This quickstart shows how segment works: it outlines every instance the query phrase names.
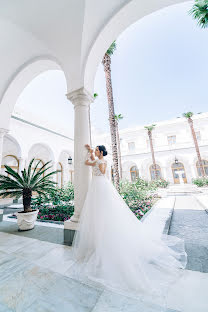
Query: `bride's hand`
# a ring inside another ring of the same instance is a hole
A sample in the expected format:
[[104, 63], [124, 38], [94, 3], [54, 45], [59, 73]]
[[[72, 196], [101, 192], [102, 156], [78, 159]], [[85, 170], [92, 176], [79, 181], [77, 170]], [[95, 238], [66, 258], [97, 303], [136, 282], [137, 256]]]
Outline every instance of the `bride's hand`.
[[93, 151], [90, 146], [89, 144], [85, 144], [86, 149], [91, 153], [93, 153]]
[[89, 144], [85, 144], [86, 149], [87, 149], [89, 152], [90, 148]]

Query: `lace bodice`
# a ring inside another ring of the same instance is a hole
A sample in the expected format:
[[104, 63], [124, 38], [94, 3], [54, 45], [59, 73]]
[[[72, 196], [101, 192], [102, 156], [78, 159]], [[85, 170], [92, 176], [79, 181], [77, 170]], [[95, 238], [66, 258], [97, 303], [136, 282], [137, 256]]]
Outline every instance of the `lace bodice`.
[[94, 177], [95, 176], [104, 176], [106, 175], [102, 173], [99, 168], [99, 165], [103, 163], [107, 163], [106, 160], [102, 159], [100, 159], [102, 160], [98, 159], [93, 162], [95, 162], [95, 166], [92, 167]]

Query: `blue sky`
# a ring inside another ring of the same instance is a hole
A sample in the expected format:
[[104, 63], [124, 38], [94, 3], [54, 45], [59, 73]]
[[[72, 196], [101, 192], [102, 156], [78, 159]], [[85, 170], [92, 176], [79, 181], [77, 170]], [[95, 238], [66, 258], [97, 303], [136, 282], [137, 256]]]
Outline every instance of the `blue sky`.
[[[174, 118], [187, 111], [200, 112], [208, 111], [207, 98], [207, 89], [208, 81], [207, 77], [208, 67], [207, 57], [208, 53], [208, 29], [200, 29], [187, 13], [193, 2], [187, 2], [179, 5], [172, 6], [145, 17], [129, 27], [117, 40], [117, 49], [112, 58], [112, 78], [116, 113], [120, 113], [125, 117], [120, 123], [120, 129], [137, 125], [145, 125], [150, 123]], [[58, 127], [69, 127], [73, 132], [73, 106], [65, 99], [66, 87], [63, 73], [56, 71], [42, 74], [30, 83], [18, 100], [17, 106], [29, 111], [34, 111], [34, 102], [37, 113], [41, 111], [42, 117], [46, 117]], [[91, 108], [91, 121], [93, 126], [103, 132], [109, 132], [108, 117], [108, 109], [103, 68], [102, 63], [98, 69], [95, 81], [95, 91], [99, 96]]]

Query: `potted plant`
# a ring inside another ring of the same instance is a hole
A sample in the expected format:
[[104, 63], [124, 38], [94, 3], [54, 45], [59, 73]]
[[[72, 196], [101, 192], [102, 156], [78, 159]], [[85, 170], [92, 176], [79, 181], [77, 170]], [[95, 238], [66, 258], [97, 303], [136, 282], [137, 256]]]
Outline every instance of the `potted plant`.
[[0, 174], [0, 195], [2, 198], [11, 197], [18, 199], [22, 196], [23, 198], [23, 206], [24, 210], [16, 213], [17, 217], [17, 222], [20, 230], [29, 230], [34, 228], [34, 224], [37, 218], [39, 210], [37, 209], [32, 210], [31, 205], [32, 192], [36, 192], [39, 196], [46, 197], [49, 192], [55, 190], [55, 185], [58, 184], [49, 178], [61, 170], [57, 170], [49, 173], [46, 172], [53, 166], [46, 167], [51, 161], [46, 162], [40, 169], [38, 166], [41, 162], [40, 159], [32, 170], [32, 165], [35, 159], [34, 157], [30, 162], [27, 170], [25, 169], [19, 174], [15, 171], [9, 166], [5, 165], [5, 172], [9, 174], [9, 176], [7, 176]]

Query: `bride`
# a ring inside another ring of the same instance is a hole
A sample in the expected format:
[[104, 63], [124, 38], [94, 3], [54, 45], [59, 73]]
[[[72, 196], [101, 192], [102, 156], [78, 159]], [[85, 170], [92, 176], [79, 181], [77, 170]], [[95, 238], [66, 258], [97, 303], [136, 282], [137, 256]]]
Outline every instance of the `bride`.
[[80, 217], [78, 228], [75, 234], [72, 247], [73, 255], [75, 263], [72, 267], [71, 272], [72, 277], [86, 283], [109, 288], [120, 293], [136, 297], [142, 296], [146, 296], [155, 300], [156, 296], [164, 301], [171, 286], [182, 274], [187, 262], [187, 255], [184, 248], [184, 241], [176, 237], [168, 235], [158, 235], [155, 230], [139, 220], [129, 208], [112, 184], [105, 176], [107, 163], [104, 157], [108, 154], [104, 145], [97, 146], [95, 150], [95, 158], [92, 150], [89, 145], [85, 145], [90, 155], [84, 163], [88, 166], [92, 166], [93, 177], [87, 193], [86, 197]]

